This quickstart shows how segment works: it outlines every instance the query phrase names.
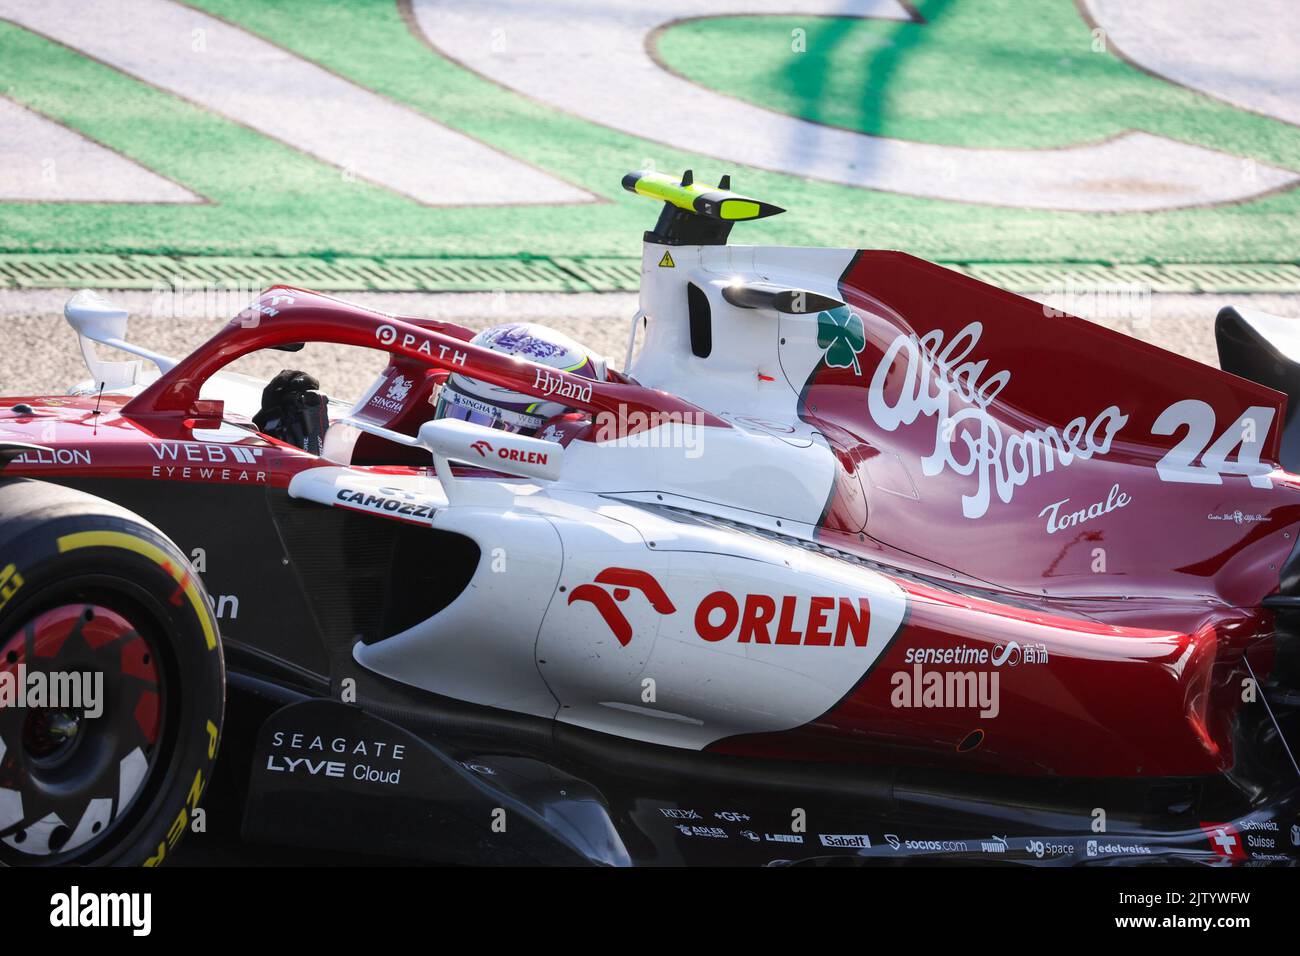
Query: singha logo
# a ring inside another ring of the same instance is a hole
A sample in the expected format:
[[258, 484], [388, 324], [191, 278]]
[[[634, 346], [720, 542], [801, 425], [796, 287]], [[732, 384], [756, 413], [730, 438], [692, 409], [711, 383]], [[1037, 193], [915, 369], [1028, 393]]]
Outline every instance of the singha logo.
[[412, 381], [400, 375], [393, 380], [386, 394], [387, 398], [397, 402], [403, 402], [406, 398], [413, 383]]
[[631, 625], [616, 603], [626, 601], [629, 597], [632, 589], [640, 591], [659, 614], [666, 615], [675, 613], [675, 607], [655, 578], [647, 572], [637, 569], [611, 567], [603, 570], [596, 575], [594, 583], [580, 585], [573, 590], [568, 599], [568, 604], [572, 605], [576, 601], [585, 601], [593, 605], [622, 646], [627, 646], [633, 636]]

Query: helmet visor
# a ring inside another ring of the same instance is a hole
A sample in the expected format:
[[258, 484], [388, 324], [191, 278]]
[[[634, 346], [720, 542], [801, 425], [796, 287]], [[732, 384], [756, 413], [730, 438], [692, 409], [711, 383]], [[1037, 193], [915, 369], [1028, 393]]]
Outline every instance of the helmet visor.
[[447, 418], [465, 421], [495, 429], [526, 436], [534, 434], [545, 421], [542, 417], [504, 406], [491, 403], [462, 392], [451, 383], [447, 383], [442, 388], [435, 410], [435, 419]]

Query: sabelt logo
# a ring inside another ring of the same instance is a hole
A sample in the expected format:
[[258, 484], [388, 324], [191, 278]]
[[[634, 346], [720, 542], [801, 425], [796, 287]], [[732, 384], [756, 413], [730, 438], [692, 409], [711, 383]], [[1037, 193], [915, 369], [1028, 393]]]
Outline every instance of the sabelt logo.
[[822, 846], [840, 848], [854, 848], [867, 849], [871, 847], [870, 838], [867, 834], [819, 834], [819, 839]]
[[[868, 598], [751, 594], [740, 596], [721, 590], [706, 595], [697, 605], [692, 623], [699, 638], [714, 643], [731, 640], [741, 643], [799, 646], [867, 647], [869, 635], [870, 611]], [[633, 636], [631, 625], [616, 603], [626, 601], [632, 589], [640, 590], [658, 613], [669, 616], [677, 609], [656, 579], [643, 570], [613, 567], [600, 572], [593, 583], [577, 586], [568, 598], [568, 605], [581, 600], [593, 604], [621, 645], [627, 646]]]

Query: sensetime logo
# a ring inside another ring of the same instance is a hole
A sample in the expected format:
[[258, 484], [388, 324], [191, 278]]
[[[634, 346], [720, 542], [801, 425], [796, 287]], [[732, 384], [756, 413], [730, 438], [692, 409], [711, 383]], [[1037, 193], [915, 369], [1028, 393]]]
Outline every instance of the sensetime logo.
[[148, 936], [151, 931], [151, 893], [134, 893], [82, 892], [76, 884], [66, 893], [56, 893], [51, 898], [50, 926], [58, 928], [130, 928], [134, 936]]

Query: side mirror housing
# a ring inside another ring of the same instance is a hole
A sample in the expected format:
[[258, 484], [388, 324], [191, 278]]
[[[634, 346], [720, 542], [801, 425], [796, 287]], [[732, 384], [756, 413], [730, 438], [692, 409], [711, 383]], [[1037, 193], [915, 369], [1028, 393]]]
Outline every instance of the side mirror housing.
[[419, 442], [433, 454], [440, 474], [450, 478], [450, 470], [443, 467], [444, 461], [455, 460], [481, 466], [502, 473], [546, 480], [557, 480], [560, 475], [564, 452], [563, 446], [555, 442], [514, 434], [457, 419], [440, 419], [423, 423], [418, 431]]

